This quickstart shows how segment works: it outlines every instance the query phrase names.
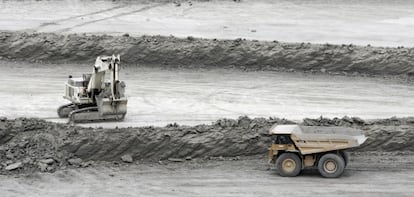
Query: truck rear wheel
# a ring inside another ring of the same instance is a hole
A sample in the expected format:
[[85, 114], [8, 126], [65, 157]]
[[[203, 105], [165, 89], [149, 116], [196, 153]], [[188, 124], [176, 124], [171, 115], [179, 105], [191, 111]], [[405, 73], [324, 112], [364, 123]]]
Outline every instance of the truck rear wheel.
[[345, 166], [345, 162], [343, 157], [339, 155], [331, 153], [330, 153], [323, 155], [320, 159], [318, 163], [318, 169], [321, 175], [327, 178], [336, 178], [340, 176], [344, 172]]
[[350, 153], [345, 151], [342, 151], [340, 152], [342, 157], [343, 157], [345, 164], [345, 169], [349, 163], [349, 161]]
[[300, 172], [302, 168], [302, 164], [301, 160], [298, 155], [297, 155], [293, 153], [284, 153], [278, 157], [276, 161], [276, 167], [278, 170], [280, 175], [284, 177], [292, 177], [297, 176]]

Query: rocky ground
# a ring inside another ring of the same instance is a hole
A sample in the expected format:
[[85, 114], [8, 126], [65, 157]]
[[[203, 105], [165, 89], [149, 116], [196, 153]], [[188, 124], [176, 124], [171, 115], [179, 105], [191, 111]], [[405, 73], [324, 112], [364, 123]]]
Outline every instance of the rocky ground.
[[[213, 158], [249, 156], [265, 154], [270, 143], [270, 137], [267, 133], [269, 128], [274, 124], [290, 124], [295, 123], [289, 120], [274, 118], [267, 119], [261, 118], [251, 119], [247, 117], [241, 117], [237, 120], [229, 119], [222, 119], [210, 125], [199, 125], [194, 127], [172, 124], [165, 127], [145, 127], [108, 129], [98, 128], [88, 128], [73, 126], [66, 124], [48, 122], [40, 119], [27, 119], [23, 118], [12, 120], [2, 119], [0, 126], [0, 152], [1, 174], [25, 173], [34, 171], [53, 172], [68, 166], [77, 167], [85, 167], [100, 161], [116, 162], [153, 161], [181, 161], [194, 158]], [[358, 152], [369, 151], [414, 151], [413, 143], [414, 139], [414, 118], [395, 118], [367, 121], [357, 118], [344, 117], [331, 119], [320, 118], [316, 119], [304, 119], [303, 125], [341, 126], [358, 128], [363, 130], [368, 139], [362, 146], [354, 150]]]
[[349, 75], [355, 74], [376, 75], [398, 75], [402, 77], [412, 77], [414, 73], [414, 50], [410, 48], [375, 47], [365, 46], [299, 43], [286, 43], [275, 41], [262, 41], [241, 39], [229, 40], [203, 39], [191, 37], [183, 38], [160, 36], [149, 36], [131, 37], [127, 34], [120, 36], [73, 34], [65, 35], [49, 33], [8, 32], [4, 31], [0, 33], [0, 57], [9, 59], [29, 61], [40, 61], [60, 63], [71, 62], [90, 62], [91, 57], [95, 57], [104, 54], [120, 54], [124, 63], [135, 65], [146, 64], [170, 68], [184, 67], [191, 68], [238, 68], [246, 70], [285, 71], [295, 71], [316, 72]]
[[376, 197], [381, 196], [411, 196], [414, 190], [411, 186], [414, 179], [414, 158], [412, 153], [396, 151], [390, 152], [353, 152], [349, 165], [340, 179], [330, 179], [322, 178], [317, 171], [308, 170], [293, 178], [279, 177], [273, 167], [266, 164], [266, 155], [229, 158], [222, 158], [218, 157], [209, 159], [196, 158], [179, 162], [168, 161], [154, 162], [137, 160], [132, 163], [116, 162], [96, 162], [85, 168], [74, 168], [70, 167], [50, 173], [42, 173], [14, 174], [10, 176], [1, 176], [0, 183], [0, 190], [3, 196], [96, 196], [102, 197], [119, 196], [221, 196], [269, 196], [273, 195], [290, 196], [308, 196], [315, 193], [319, 196], [351, 196], [359, 195]]
[[[368, 196], [408, 196], [412, 194], [414, 151], [414, 117], [369, 120], [356, 117], [304, 119], [300, 122], [277, 118], [251, 118], [243, 116], [237, 119], [220, 119], [210, 124], [184, 126], [173, 123], [163, 127], [154, 126], [115, 128], [89, 127], [52, 122], [35, 118], [0, 119], [0, 192], [6, 196], [89, 196], [93, 194], [103, 196], [135, 196], [139, 194], [165, 196], [258, 196], [283, 195], [306, 196], [310, 193], [322, 196], [364, 194]], [[303, 2], [279, 1], [248, 2], [235, 6], [233, 2], [195, 3], [188, 1], [151, 1], [144, 4], [117, 5], [106, 2], [105, 6], [93, 3], [87, 5], [97, 10], [91, 10], [76, 0], [71, 9], [54, 3], [3, 3], [0, 24], [4, 25], [0, 33], [0, 65], [13, 65], [1, 73], [6, 77], [9, 71], [22, 73], [16, 78], [3, 78], [1, 97], [5, 98], [20, 92], [25, 92], [23, 97], [13, 97], [15, 104], [20, 100], [36, 103], [32, 93], [44, 94], [39, 97], [53, 100], [58, 84], [50, 94], [51, 81], [45, 81], [42, 74], [25, 68], [45, 63], [62, 66], [88, 64], [98, 55], [120, 53], [122, 62], [131, 67], [155, 67], [173, 69], [179, 68], [234, 69], [249, 71], [270, 71], [320, 73], [329, 75], [364, 76], [391, 76], [405, 83], [414, 77], [414, 50], [399, 45], [412, 46], [406, 41], [411, 39], [411, 3], [402, 1], [393, 6], [373, 1], [363, 4], [342, 3], [334, 6], [324, 1], [316, 1], [309, 5]], [[352, 158], [348, 169], [340, 179], [315, 179], [317, 172], [303, 172], [300, 177], [285, 179], [275, 175], [273, 166], [266, 166], [266, 152], [271, 140], [267, 133], [272, 124], [289, 124], [293, 123], [314, 126], [341, 126], [361, 129], [369, 139], [361, 146], [350, 151]], [[377, 95], [410, 92], [410, 88], [392, 84], [367, 100], [359, 95], [352, 95], [353, 88], [345, 90], [339, 86], [323, 86], [307, 95], [294, 92], [287, 95], [302, 94], [310, 106], [322, 111], [339, 110], [321, 103], [321, 98], [329, 98], [331, 103], [342, 100], [358, 103], [354, 109], [369, 103], [404, 106], [410, 111], [410, 99], [404, 94], [397, 94], [398, 99], [391, 101]], [[350, 40], [365, 45], [341, 44], [310, 44], [309, 41], [346, 43]], [[330, 88], [343, 91], [351, 96], [345, 98], [336, 93], [320, 94]], [[10, 109], [18, 109], [25, 112], [35, 109], [23, 105], [18, 108], [3, 107], [2, 112], [12, 113]], [[214, 19], [216, 10], [226, 14], [226, 24]], [[46, 6], [49, 10], [64, 7], [57, 15], [50, 14], [45, 20]], [[33, 86], [16, 82], [34, 73], [38, 76], [26, 81]], [[44, 105], [51, 105], [48, 99], [43, 101], [36, 110], [51, 111]], [[289, 14], [291, 8], [305, 14], [298, 18]], [[362, 85], [360, 93], [372, 94], [372, 89]], [[375, 43], [393, 47], [375, 47], [368, 45], [371, 41]], [[109, 33], [107, 27], [114, 28], [117, 23], [119, 31]], [[240, 19], [235, 21], [232, 13], [243, 13]], [[275, 89], [260, 89], [259, 96]], [[257, 13], [244, 13], [253, 5]], [[258, 21], [267, 21], [269, 15], [276, 19], [257, 25]], [[259, 89], [256, 80], [248, 89]], [[293, 38], [288, 42], [279, 42], [278, 38]], [[291, 88], [307, 88], [292, 82]], [[239, 102], [238, 107], [257, 104]], [[383, 81], [373, 84], [381, 89]], [[179, 86], [185, 84], [172, 82], [172, 86]], [[151, 90], [159, 86], [145, 86]], [[47, 68], [48, 73], [54, 73], [53, 69]], [[343, 13], [337, 15], [338, 6]], [[135, 88], [128, 89], [143, 94]], [[234, 102], [233, 97], [229, 97], [228, 102]], [[343, 113], [350, 112], [341, 107]], [[54, 82], [61, 80], [55, 76]], [[283, 11], [275, 12], [276, 7]], [[71, 10], [80, 10], [77, 14]], [[137, 77], [131, 72], [131, 78]], [[230, 89], [221, 89], [228, 93]], [[345, 80], [356, 80], [350, 77]], [[271, 11], [265, 12], [269, 6]]]

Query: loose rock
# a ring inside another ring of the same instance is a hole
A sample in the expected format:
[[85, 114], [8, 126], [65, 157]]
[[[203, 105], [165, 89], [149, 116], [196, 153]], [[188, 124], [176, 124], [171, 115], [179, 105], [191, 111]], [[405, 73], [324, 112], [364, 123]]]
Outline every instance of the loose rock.
[[175, 158], [168, 158], [168, 161], [175, 162], [183, 162], [184, 160], [185, 159]]
[[17, 162], [12, 164], [11, 164], [6, 167], [5, 170], [12, 171], [10, 170], [14, 170], [22, 167], [23, 163], [22, 165], [22, 162]]
[[70, 165], [76, 166], [80, 166], [82, 163], [82, 159], [78, 158], [71, 158], [73, 159], [69, 159], [68, 162]]
[[40, 160], [41, 163], [48, 164], [49, 165], [54, 163], [55, 161], [54, 160], [49, 158], [50, 159], [44, 159]]
[[127, 154], [125, 156], [124, 154], [121, 158], [122, 161], [128, 163], [132, 163], [133, 161], [133, 159], [131, 155]]
[[44, 163], [40, 162], [38, 164], [38, 168], [39, 168], [41, 172], [46, 172], [47, 170], [48, 165]]

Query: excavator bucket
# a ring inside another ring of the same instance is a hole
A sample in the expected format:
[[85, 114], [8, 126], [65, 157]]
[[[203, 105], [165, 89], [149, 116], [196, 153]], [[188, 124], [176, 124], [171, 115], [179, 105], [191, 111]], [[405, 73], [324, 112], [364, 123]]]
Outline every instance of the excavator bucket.
[[127, 99], [125, 98], [123, 98], [115, 100], [111, 100], [108, 98], [104, 98], [100, 99], [97, 99], [97, 102], [98, 110], [101, 116], [110, 115], [126, 114], [127, 110]]
[[96, 99], [97, 107], [90, 107], [72, 111], [69, 115], [69, 121], [76, 123], [96, 121], [116, 121], [123, 120], [127, 112], [127, 99], [123, 98], [115, 100], [111, 100], [108, 98], [103, 98], [101, 99]]

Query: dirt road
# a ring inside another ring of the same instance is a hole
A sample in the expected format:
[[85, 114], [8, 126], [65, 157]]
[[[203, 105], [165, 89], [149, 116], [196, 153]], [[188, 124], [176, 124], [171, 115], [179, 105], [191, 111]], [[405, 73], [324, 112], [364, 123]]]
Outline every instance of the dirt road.
[[408, 0], [389, 1], [371, 0], [364, 1], [324, 0], [311, 1], [269, 0], [244, 0], [238, 3], [231, 1], [212, 1], [202, 2], [194, 1], [190, 4], [184, 1], [178, 6], [171, 1], [167, 3], [152, 3], [144, 4], [131, 1], [95, 1], [68, 0], [64, 1], [0, 1], [0, 30], [20, 30], [46, 32], [67, 33], [85, 32], [90, 33], [121, 34], [128, 33], [132, 35], [173, 35], [181, 37], [193, 36], [207, 38], [241, 38], [265, 40], [277, 40], [289, 42], [300, 42], [350, 44], [384, 46], [414, 46], [413, 25], [414, 17], [413, 13], [414, 3]]
[[350, 164], [344, 175], [338, 179], [330, 179], [322, 178], [314, 170], [294, 178], [287, 178], [279, 177], [273, 169], [269, 171], [264, 157], [245, 158], [235, 161], [188, 161], [184, 163], [170, 163], [166, 162], [162, 165], [155, 163], [144, 163], [136, 165], [117, 167], [112, 167], [108, 164], [84, 169], [70, 169], [56, 172], [52, 174], [44, 173], [38, 173], [11, 179], [0, 175], [0, 190], [4, 196], [134, 196], [264, 196], [307, 196], [311, 193], [320, 196], [410, 196], [414, 191], [412, 184], [414, 183], [413, 158], [412, 154], [378, 153], [372, 152], [353, 156]]
[[[4, 143], [1, 148], [1, 167], [14, 162], [23, 162], [23, 167], [0, 177], [0, 196], [297, 196], [357, 196], [411, 196], [414, 191], [414, 156], [412, 152], [412, 125], [400, 125], [400, 120], [386, 119], [384, 125], [370, 125], [369, 139], [371, 150], [396, 152], [367, 152], [355, 153], [346, 173], [340, 179], [323, 179], [314, 171], [295, 178], [282, 178], [268, 168], [262, 152], [254, 153], [260, 148], [265, 151], [263, 129], [258, 132], [257, 124], [242, 120], [223, 120], [205, 130], [201, 128], [195, 132], [183, 127], [115, 129], [79, 128], [26, 119], [18, 119], [10, 126], [4, 119], [0, 129]], [[36, 32], [53, 32], [59, 34], [80, 33], [120, 35], [127, 33], [134, 35], [172, 35], [182, 37], [193, 36], [205, 38], [240, 38], [294, 42], [330, 43], [345, 44], [350, 44], [388, 46], [413, 46], [413, 2], [406, 0], [387, 2], [378, 0], [358, 1], [327, 1], [247, 0], [240, 3], [225, 1], [172, 3], [135, 3], [131, 1], [91, 1], [70, 0], [66, 1], [0, 1], [0, 30]], [[414, 106], [414, 88], [412, 83], [398, 79], [334, 76], [298, 73], [270, 72], [246, 72], [230, 69], [163, 69], [125, 64], [120, 77], [126, 81], [129, 100], [127, 116], [125, 122], [85, 124], [94, 127], [164, 126], [169, 123], [192, 125], [211, 122], [221, 118], [235, 118], [239, 116], [262, 117], [270, 116], [299, 120], [303, 118], [355, 116], [366, 119], [413, 116]], [[14, 55], [28, 61], [42, 60], [42, 55], [58, 58], [52, 51], [76, 50], [76, 48], [47, 47], [54, 40], [27, 35], [38, 41], [39, 45], [32, 45], [19, 37], [8, 47], [2, 47], [14, 54], [4, 53], [0, 58], [0, 101], [0, 115], [10, 118], [25, 117], [38, 117], [57, 122], [67, 122], [57, 118], [56, 107], [67, 102], [62, 98], [64, 83], [68, 75], [79, 76], [92, 70], [91, 64], [45, 64], [3, 61], [15, 59]], [[200, 159], [206, 156], [224, 155], [222, 144], [246, 155], [259, 155], [232, 160], [228, 158], [212, 160]], [[412, 49], [356, 50], [363, 59], [373, 52], [399, 60], [398, 54]], [[177, 163], [165, 161], [157, 163], [160, 152], [166, 153], [164, 159], [169, 155], [195, 155], [193, 160]], [[51, 166], [54, 173], [39, 173], [38, 159], [56, 157]], [[77, 156], [93, 164], [87, 168], [73, 168], [68, 159]], [[130, 165], [118, 164], [123, 153], [131, 153], [136, 162]], [[410, 65], [407, 57], [386, 65], [398, 70], [395, 65]], [[86, 42], [85, 47], [76, 54], [84, 58], [92, 42]], [[369, 66], [384, 60], [374, 55]], [[221, 128], [232, 122], [229, 129]], [[60, 154], [70, 149], [69, 154]], [[143, 154], [152, 155], [152, 160]], [[133, 38], [126, 35], [121, 38]]]
[[[126, 66], [121, 72], [122, 79], [126, 81], [129, 100], [128, 107], [128, 113], [124, 122], [112, 123], [88, 124], [88, 126], [103, 126], [110, 127], [119, 126], [123, 127], [130, 126], [156, 125], [161, 126], [175, 122], [180, 124], [193, 125], [203, 123], [209, 123], [221, 118], [236, 118], [243, 115], [254, 117], [267, 117], [271, 116], [299, 120], [306, 118], [327, 117], [358, 116], [366, 119], [411, 116], [414, 109], [414, 103], [411, 97], [414, 93], [414, 87], [410, 84], [388, 79], [315, 75], [310, 75], [298, 73], [256, 72], [245, 72], [234, 70], [167, 70], [155, 68], [135, 68]], [[5, 116], [10, 118], [23, 117], [38, 117], [65, 123], [65, 119], [57, 119], [56, 110], [58, 106], [67, 102], [62, 98], [64, 83], [68, 75], [79, 76], [83, 73], [91, 72], [91, 65], [64, 65], [15, 63], [0, 61], [1, 70], [0, 77], [4, 81], [0, 85], [0, 98], [5, 104], [0, 107], [0, 116]]]

